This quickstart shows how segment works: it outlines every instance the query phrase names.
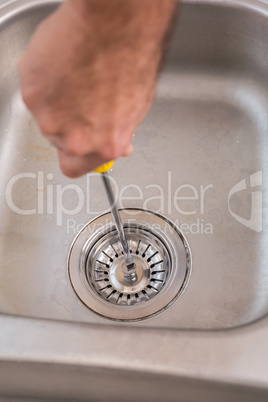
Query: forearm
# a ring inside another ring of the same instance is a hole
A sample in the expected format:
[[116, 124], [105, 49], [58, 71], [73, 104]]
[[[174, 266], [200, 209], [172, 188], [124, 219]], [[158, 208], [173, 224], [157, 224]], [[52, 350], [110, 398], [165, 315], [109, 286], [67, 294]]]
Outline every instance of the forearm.
[[151, 60], [153, 66], [160, 60], [163, 52], [165, 38], [170, 25], [175, 8], [175, 0], [66, 0], [65, 4], [66, 8], [69, 8], [71, 13], [75, 12], [89, 36], [89, 46], [93, 47], [98, 46], [98, 49], [115, 52], [123, 48], [127, 59], [128, 53], [139, 53], [139, 60], [133, 60], [133, 64], [142, 62], [142, 58], [145, 58], [148, 66], [148, 60]]
[[[89, 18], [92, 24], [98, 23], [101, 20], [106, 21], [107, 25], [103, 23], [99, 28], [99, 32], [106, 32], [112, 29], [115, 35], [123, 31], [127, 30], [130, 36], [136, 33], [137, 28], [139, 28], [140, 36], [146, 35], [153, 38], [160, 38], [165, 31], [171, 19], [175, 6], [175, 0], [66, 0], [64, 4], [73, 9], [88, 24]], [[137, 36], [133, 38], [137, 41]]]

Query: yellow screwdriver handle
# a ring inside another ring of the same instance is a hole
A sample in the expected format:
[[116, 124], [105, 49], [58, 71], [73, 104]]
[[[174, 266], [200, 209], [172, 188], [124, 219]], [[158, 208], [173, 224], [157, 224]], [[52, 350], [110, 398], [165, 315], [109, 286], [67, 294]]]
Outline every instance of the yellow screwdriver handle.
[[110, 169], [113, 165], [114, 162], [112, 161], [108, 161], [110, 162], [105, 163], [97, 168], [93, 170], [95, 171], [93, 172], [102, 173], [103, 173]]

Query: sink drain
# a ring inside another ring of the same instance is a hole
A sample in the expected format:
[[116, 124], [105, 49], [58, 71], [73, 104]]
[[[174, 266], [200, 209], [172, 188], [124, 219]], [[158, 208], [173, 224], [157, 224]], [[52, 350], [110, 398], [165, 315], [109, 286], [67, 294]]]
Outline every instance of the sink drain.
[[131, 305], [152, 299], [159, 293], [165, 284], [169, 275], [170, 267], [170, 258], [167, 250], [163, 242], [152, 233], [140, 227], [125, 228], [126, 237], [135, 263], [137, 279], [136, 283], [131, 285], [126, 284], [124, 275], [122, 271], [122, 266], [125, 260], [122, 251], [121, 243], [118, 241], [116, 232], [112, 231], [96, 244], [89, 256], [86, 263], [86, 272], [88, 280], [101, 297], [117, 305]]
[[126, 209], [120, 211], [129, 248], [135, 262], [137, 279], [134, 283], [127, 283], [122, 270], [124, 262], [123, 250], [110, 214], [105, 214], [95, 219], [85, 226], [75, 239], [71, 248], [68, 259], [69, 276], [73, 287], [77, 295], [86, 306], [101, 315], [111, 319], [133, 321], [151, 317], [167, 308], [181, 295], [187, 284], [190, 275], [191, 265], [191, 258], [189, 246], [185, 238], [177, 226], [164, 217], [152, 212], [136, 209]]

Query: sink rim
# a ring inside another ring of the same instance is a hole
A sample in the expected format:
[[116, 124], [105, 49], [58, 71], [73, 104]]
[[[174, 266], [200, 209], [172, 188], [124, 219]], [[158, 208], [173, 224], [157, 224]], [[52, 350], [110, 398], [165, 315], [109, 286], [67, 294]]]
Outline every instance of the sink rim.
[[[172, 377], [211, 384], [221, 384], [228, 387], [234, 385], [249, 389], [255, 389], [264, 391], [268, 393], [268, 379], [266, 374], [268, 369], [268, 360], [263, 357], [268, 355], [268, 345], [266, 341], [268, 334], [268, 316], [243, 327], [221, 330], [175, 330], [144, 328], [140, 334], [140, 328], [134, 327], [123, 327], [106, 326], [103, 332], [103, 325], [60, 322], [49, 320], [7, 316], [1, 315], [0, 320], [1, 329], [0, 336], [0, 360], [2, 373], [9, 364], [16, 370], [26, 364], [33, 364], [37, 373], [42, 371], [42, 367], [46, 368], [48, 374], [51, 367], [60, 365], [62, 374], [71, 367], [79, 367], [85, 373], [94, 370], [106, 369], [110, 372], [114, 370], [122, 370], [127, 372]], [[161, 343], [169, 347], [159, 348], [158, 353], [152, 353], [150, 345]], [[59, 383], [57, 391], [63, 392], [64, 386]], [[38, 384], [32, 387], [39, 397]], [[15, 394], [17, 385], [11, 380]], [[133, 343], [137, 342], [137, 335], [139, 339], [137, 347], [133, 347]], [[0, 396], [3, 384], [0, 376]], [[49, 382], [46, 378], [46, 385], [49, 389]]]

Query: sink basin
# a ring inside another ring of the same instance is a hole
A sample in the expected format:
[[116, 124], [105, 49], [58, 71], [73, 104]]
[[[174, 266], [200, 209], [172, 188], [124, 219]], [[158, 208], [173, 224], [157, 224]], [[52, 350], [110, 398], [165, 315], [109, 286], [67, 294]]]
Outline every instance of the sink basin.
[[[111, 173], [120, 206], [148, 209], [162, 214], [179, 226], [186, 236], [192, 251], [192, 275], [186, 291], [165, 313], [137, 324], [152, 327], [215, 329], [232, 327], [248, 323], [265, 315], [268, 311], [268, 284], [266, 252], [267, 232], [265, 223], [266, 189], [268, 109], [267, 44], [268, 27], [265, 13], [245, 6], [185, 2], [183, 6], [164, 67], [160, 75], [156, 98], [148, 115], [136, 131], [133, 143], [135, 151], [130, 158], [117, 160]], [[1, 177], [1, 229], [0, 312], [5, 314], [107, 324], [112, 322], [93, 313], [80, 302], [70, 284], [66, 268], [67, 254], [73, 239], [81, 227], [95, 217], [107, 211], [107, 202], [99, 174], [91, 174], [75, 180], [66, 179], [60, 172], [55, 151], [40, 134], [31, 116], [23, 105], [19, 92], [16, 63], [35, 26], [56, 7], [54, 2], [29, 2], [23, 2], [19, 14], [15, 14], [1, 25], [1, 149], [2, 172]], [[15, 11], [17, 7], [15, 2], [9, 6]]]
[[[268, 325], [267, 223], [268, 79], [268, 2], [255, 0], [233, 1], [182, 1], [180, 14], [159, 80], [155, 100], [147, 116], [137, 129], [133, 138], [134, 152], [129, 158], [117, 160], [110, 174], [120, 207], [150, 210], [165, 217], [180, 228], [191, 248], [192, 272], [185, 291], [175, 302], [159, 314], [134, 323], [114, 321], [96, 314], [77, 297], [69, 278], [67, 261], [72, 242], [83, 226], [109, 210], [99, 174], [90, 174], [78, 179], [68, 179], [60, 173], [55, 149], [42, 137], [32, 117], [23, 104], [19, 89], [16, 63], [37, 24], [57, 7], [58, 2], [51, 0], [9, 0], [0, 5], [0, 95], [1, 164], [0, 189], [0, 317], [2, 332], [0, 336], [0, 360], [7, 363], [0, 368], [0, 395], [4, 397], [36, 397], [61, 400], [88, 400], [88, 386], [93, 393], [90, 400], [141, 400], [226, 401], [266, 401], [268, 396], [267, 361], [259, 362], [268, 351], [266, 344]], [[25, 376], [14, 385], [9, 380], [11, 375], [22, 376], [18, 360], [26, 366]], [[63, 380], [72, 377], [81, 385], [68, 390]], [[127, 390], [132, 381], [140, 381], [141, 387], [129, 394]], [[152, 392], [149, 386], [153, 377], [160, 379]], [[116, 385], [119, 375], [126, 380], [122, 389]], [[110, 392], [101, 388], [105, 380]], [[37, 384], [30, 387], [32, 375]], [[88, 374], [95, 380], [87, 384]], [[49, 392], [44, 377], [52, 388]], [[182, 392], [178, 400], [178, 386]], [[19, 340], [16, 334], [25, 334]]]

